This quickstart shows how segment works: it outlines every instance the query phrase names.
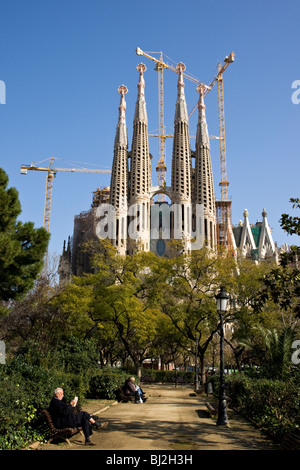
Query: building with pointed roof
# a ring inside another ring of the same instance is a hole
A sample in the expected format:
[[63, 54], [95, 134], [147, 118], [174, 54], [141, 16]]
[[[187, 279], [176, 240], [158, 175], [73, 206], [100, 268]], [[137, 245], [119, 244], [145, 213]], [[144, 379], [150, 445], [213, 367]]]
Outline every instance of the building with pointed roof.
[[262, 215], [262, 222], [257, 221], [255, 225], [250, 224], [248, 210], [245, 208], [244, 215], [244, 220], [240, 221], [239, 225], [232, 228], [234, 237], [235, 249], [239, 254], [240, 256], [250, 258], [258, 262], [268, 259], [272, 259], [278, 262], [278, 251], [276, 245], [273, 240], [272, 233], [267, 220], [267, 212], [263, 208]]
[[[160, 256], [170, 256], [168, 241], [179, 239], [182, 243], [182, 252], [188, 253], [205, 245], [214, 252], [220, 242], [220, 235], [225, 226], [219, 219], [220, 201], [216, 201], [215, 196], [208, 128], [206, 118], [203, 87], [199, 85], [196, 90], [199, 94], [198, 107], [198, 119], [195, 150], [190, 149], [189, 122], [185, 92], [184, 76], [185, 64], [179, 63], [176, 68], [178, 74], [177, 87], [177, 97], [175, 105], [171, 177], [171, 186], [153, 186], [151, 175], [151, 158], [148, 139], [148, 122], [145, 93], [145, 78], [146, 66], [141, 63], [136, 67], [139, 75], [137, 86], [138, 90], [133, 121], [133, 131], [131, 147], [129, 151], [126, 118], [126, 103], [125, 96], [128, 91], [124, 84], [117, 89], [120, 96], [119, 112], [115, 135], [110, 186], [95, 192], [91, 209], [75, 217], [73, 239], [64, 248], [62, 257], [63, 275], [68, 277], [70, 270], [76, 276], [90, 270], [87, 255], [81, 252], [81, 247], [86, 241], [104, 236], [110, 240], [120, 255], [132, 254], [138, 250], [151, 251]], [[232, 226], [231, 215], [231, 201], [225, 201], [230, 203], [227, 211], [226, 232], [230, 237], [230, 246], [234, 256], [250, 257], [258, 262], [271, 257], [277, 260], [277, 248], [272, 238], [272, 233], [267, 220], [267, 212], [263, 210], [261, 222], [251, 225], [248, 218], [248, 210], [244, 211], [244, 221], [237, 226]], [[161, 193], [169, 197], [170, 204], [164, 201], [154, 202], [154, 196]], [[71, 266], [69, 271], [65, 266], [68, 259]], [[107, 224], [103, 230], [103, 226], [103, 221]]]

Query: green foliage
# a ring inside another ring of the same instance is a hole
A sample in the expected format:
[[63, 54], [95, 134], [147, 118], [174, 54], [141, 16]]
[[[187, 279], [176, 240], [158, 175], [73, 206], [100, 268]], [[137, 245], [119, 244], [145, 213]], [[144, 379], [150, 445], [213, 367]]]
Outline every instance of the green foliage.
[[[291, 234], [296, 234], [300, 236], [300, 218], [296, 216], [292, 216], [284, 213], [281, 217], [280, 222], [281, 222], [281, 226], [288, 234], [293, 235]], [[296, 208], [300, 209], [300, 199], [298, 198], [291, 198], [290, 201], [292, 204], [292, 209]]]
[[95, 341], [93, 338], [84, 340], [72, 335], [69, 337], [61, 340], [58, 346], [55, 354], [56, 356], [57, 365], [63, 367], [74, 374], [89, 373], [90, 370], [95, 370], [98, 364], [99, 356], [96, 339]]
[[141, 381], [147, 382], [160, 383], [172, 383], [176, 382], [181, 383], [193, 383], [194, 379], [194, 372], [185, 371], [167, 370], [142, 369]]
[[255, 325], [250, 329], [248, 331], [248, 339], [240, 340], [240, 344], [244, 346], [249, 352], [253, 362], [260, 366], [260, 373], [264, 375], [265, 378], [282, 379], [289, 377], [293, 368], [293, 364], [291, 360], [293, 341], [297, 339], [298, 331], [295, 327], [267, 328], [260, 325]]
[[[264, 278], [261, 293], [256, 297], [255, 307], [257, 311], [262, 310], [266, 302], [270, 299], [277, 304], [283, 309], [287, 311], [291, 310], [296, 317], [300, 318], [300, 273], [299, 266], [300, 246], [292, 246], [288, 252], [282, 254], [280, 258], [280, 266], [274, 269]], [[290, 235], [294, 234], [300, 236], [300, 218], [291, 216], [287, 214], [282, 214], [281, 221], [282, 228]], [[300, 209], [300, 198], [291, 198], [292, 207]]]
[[[300, 395], [299, 386], [294, 381], [288, 380], [272, 380], [264, 378], [259, 378], [249, 377], [245, 374], [236, 374], [238, 375], [226, 376], [226, 394], [231, 398], [231, 406], [236, 407], [246, 418], [256, 423], [262, 429], [279, 441], [288, 432], [300, 432]], [[212, 378], [217, 391], [218, 379], [218, 375]]]
[[[97, 398], [108, 399], [115, 399], [117, 396], [117, 389], [124, 384], [125, 381], [129, 376], [128, 372], [121, 369], [113, 368], [115, 369], [105, 369], [100, 370], [94, 375], [90, 378], [88, 398], [92, 398], [99, 399]], [[138, 383], [138, 380], [135, 381]]]
[[29, 222], [23, 223], [16, 219], [22, 213], [17, 190], [14, 188], [7, 189], [8, 182], [8, 178], [4, 170], [0, 168], [0, 300], [8, 301], [7, 300], [19, 298], [32, 288], [35, 280], [43, 267], [43, 259], [48, 245], [49, 235], [44, 228], [35, 229], [33, 223]]

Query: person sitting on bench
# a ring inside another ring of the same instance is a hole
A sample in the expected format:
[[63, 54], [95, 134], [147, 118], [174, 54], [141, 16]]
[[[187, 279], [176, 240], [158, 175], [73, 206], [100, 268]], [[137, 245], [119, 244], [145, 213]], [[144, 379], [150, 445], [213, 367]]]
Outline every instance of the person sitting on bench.
[[134, 383], [135, 381], [135, 377], [130, 377], [125, 381], [124, 388], [124, 393], [125, 395], [134, 396], [135, 398], [135, 403], [141, 403], [146, 401], [145, 395], [142, 389]]
[[63, 399], [64, 393], [62, 388], [56, 388], [54, 391], [54, 395], [50, 403], [48, 410], [52, 418], [54, 426], [58, 429], [62, 429], [70, 427], [81, 427], [85, 437], [85, 445], [96, 445], [89, 439], [92, 434], [92, 430], [91, 426], [93, 426], [97, 429], [106, 427], [107, 423], [99, 423], [94, 420], [88, 413], [84, 411], [80, 411], [75, 414], [73, 409], [77, 406], [77, 401], [76, 397], [69, 404]]

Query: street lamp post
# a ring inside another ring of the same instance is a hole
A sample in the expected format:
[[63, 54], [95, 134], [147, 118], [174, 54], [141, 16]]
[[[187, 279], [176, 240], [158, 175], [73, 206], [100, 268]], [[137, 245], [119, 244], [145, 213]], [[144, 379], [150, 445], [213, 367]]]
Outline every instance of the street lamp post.
[[217, 425], [228, 425], [227, 409], [226, 400], [226, 389], [225, 385], [224, 368], [224, 318], [223, 316], [227, 309], [229, 298], [228, 294], [222, 286], [219, 293], [216, 297], [217, 303], [217, 309], [220, 319], [220, 380], [219, 397], [218, 414]]

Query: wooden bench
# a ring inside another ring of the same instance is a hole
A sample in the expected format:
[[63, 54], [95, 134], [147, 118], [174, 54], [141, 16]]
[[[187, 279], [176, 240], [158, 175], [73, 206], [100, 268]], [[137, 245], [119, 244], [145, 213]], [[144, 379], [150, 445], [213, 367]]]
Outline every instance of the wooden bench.
[[218, 405], [214, 403], [208, 402], [205, 403], [205, 404], [211, 414], [217, 414], [218, 412]]
[[48, 443], [55, 439], [60, 438], [64, 440], [70, 445], [71, 445], [69, 438], [79, 433], [83, 435], [82, 429], [81, 427], [58, 429], [54, 426], [52, 418], [48, 410], [44, 409], [40, 410], [44, 415], [46, 419], [48, 425], [49, 431], [49, 438], [47, 442]]
[[281, 446], [286, 450], [300, 450], [300, 436], [293, 433], [287, 433], [284, 437], [281, 443]]
[[135, 398], [134, 396], [124, 394], [123, 387], [120, 386], [119, 389], [119, 393], [120, 401], [123, 402], [134, 402]]

